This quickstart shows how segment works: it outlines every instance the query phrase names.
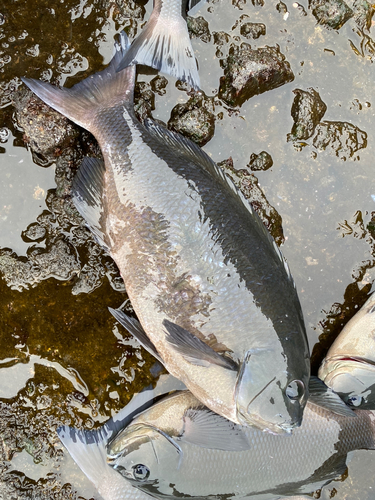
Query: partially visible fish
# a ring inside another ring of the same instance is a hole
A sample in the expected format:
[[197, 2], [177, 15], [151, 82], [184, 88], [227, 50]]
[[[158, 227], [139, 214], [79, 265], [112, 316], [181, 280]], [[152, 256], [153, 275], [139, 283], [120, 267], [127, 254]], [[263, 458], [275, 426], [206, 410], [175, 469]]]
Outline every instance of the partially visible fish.
[[263, 432], [253, 427], [240, 427], [215, 414], [205, 407], [187, 390], [165, 397], [135, 418], [108, 446], [108, 462], [129, 481], [147, 493], [158, 498], [230, 499], [248, 497], [266, 500], [292, 495], [309, 494], [346, 472], [347, 453], [357, 449], [375, 449], [375, 415], [367, 410], [355, 410], [356, 418], [339, 416], [309, 401], [306, 406], [302, 425], [291, 434], [274, 435]]
[[151, 500], [150, 496], [135, 487], [121, 475], [107, 464], [107, 447], [109, 440], [130, 423], [134, 416], [151, 405], [156, 397], [169, 391], [183, 388], [183, 384], [169, 375], [161, 375], [154, 390], [147, 388], [142, 392], [135, 395], [127, 406], [100, 428], [96, 430], [80, 430], [66, 426], [58, 428], [57, 433], [61, 441], [71, 456], [82, 471], [94, 485], [104, 500]]
[[375, 293], [373, 293], [363, 306], [345, 326], [330, 348], [319, 370], [319, 377], [340, 396], [347, 404], [357, 407], [375, 410]]
[[116, 54], [108, 68], [67, 89], [57, 88], [47, 83], [28, 79], [22, 79], [45, 102], [94, 134], [100, 145], [104, 159], [86, 158], [74, 180], [73, 195], [75, 205], [100, 243], [115, 260], [123, 278], [129, 297], [140, 322], [130, 319], [120, 310], [117, 316], [137, 338], [146, 340], [148, 347], [163, 363], [170, 373], [183, 382], [206, 406], [236, 423], [254, 425], [276, 432], [288, 432], [300, 424], [309, 391], [310, 362], [308, 345], [300, 303], [288, 266], [273, 239], [249, 203], [215, 163], [196, 144], [150, 120], [141, 125], [135, 116], [133, 98], [135, 70], [133, 65], [120, 72], [115, 70], [129, 47], [124, 33], [121, 46], [116, 44]]
[[149, 20], [146, 24], [141, 33], [134, 41], [129, 50], [125, 55], [117, 69], [118, 72], [130, 65], [143, 64], [175, 77], [190, 84], [194, 89], [199, 89], [200, 83], [197, 66], [190, 40], [186, 22], [186, 11], [197, 6], [203, 0], [154, 0], [153, 10]]

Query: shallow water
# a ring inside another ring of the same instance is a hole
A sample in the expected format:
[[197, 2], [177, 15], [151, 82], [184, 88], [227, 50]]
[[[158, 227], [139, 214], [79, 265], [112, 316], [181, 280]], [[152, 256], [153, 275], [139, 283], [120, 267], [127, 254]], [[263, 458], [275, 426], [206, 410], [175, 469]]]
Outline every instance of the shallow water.
[[[0, 184], [0, 249], [8, 248], [17, 254], [0, 250], [0, 372], [1, 382], [0, 399], [0, 498], [100, 498], [60, 445], [53, 429], [61, 423], [90, 427], [101, 423], [126, 404], [132, 394], [156, 380], [161, 367], [118, 327], [106, 307], [119, 307], [127, 298], [114, 264], [97, 247], [79, 219], [70, 210], [68, 191], [70, 179], [58, 156], [46, 162], [26, 148], [25, 137], [16, 120], [10, 98], [24, 75], [70, 86], [105, 65], [111, 57], [114, 34], [123, 27], [134, 37], [150, 4], [84, 0], [3, 0], [0, 4]], [[306, 2], [285, 2], [287, 12], [277, 9], [278, 2], [266, 0], [263, 7], [244, 1], [228, 2], [223, 0], [206, 4], [199, 12], [209, 23], [210, 40], [192, 39], [199, 65], [203, 92], [214, 100], [215, 136], [204, 148], [217, 162], [232, 157], [235, 168], [244, 169], [252, 152], [268, 151], [274, 161], [272, 169], [255, 173], [268, 200], [282, 217], [285, 242], [281, 247], [288, 261], [299, 292], [316, 371], [324, 352], [345, 323], [364, 302], [374, 280], [374, 234], [368, 226], [375, 208], [373, 179], [375, 82], [371, 30], [366, 33], [353, 18], [337, 31], [318, 25]], [[227, 55], [228, 45], [216, 47], [213, 32], [225, 31], [235, 43], [246, 41], [254, 48], [278, 44], [294, 72], [295, 81], [247, 100], [240, 108], [232, 108], [218, 98], [219, 79], [223, 74], [219, 59]], [[328, 107], [323, 120], [349, 122], [367, 133], [367, 146], [350, 156], [344, 148], [319, 150], [311, 139], [294, 143], [286, 141], [293, 124], [291, 116], [294, 89], [314, 88]], [[321, 498], [328, 498], [336, 491], [335, 498], [374, 499], [375, 481], [367, 471], [375, 469], [375, 452], [355, 452], [346, 480], [326, 486]], [[165, 95], [155, 94], [154, 117], [167, 121], [175, 104], [187, 102], [189, 95], [169, 77]], [[246, 13], [251, 21], [265, 23], [267, 34], [251, 42], [241, 37], [236, 21]], [[150, 82], [157, 73], [148, 71], [138, 74], [138, 81]], [[80, 159], [73, 156], [73, 170]], [[224, 56], [215, 56], [219, 48]], [[88, 138], [82, 149], [90, 146]]]

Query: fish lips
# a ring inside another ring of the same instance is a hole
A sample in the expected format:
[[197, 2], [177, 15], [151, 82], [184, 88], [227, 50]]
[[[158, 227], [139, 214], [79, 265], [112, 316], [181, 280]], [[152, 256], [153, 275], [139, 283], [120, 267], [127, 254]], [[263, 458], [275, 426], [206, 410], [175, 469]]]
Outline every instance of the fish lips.
[[319, 377], [349, 405], [366, 409], [375, 409], [375, 361], [357, 356], [337, 355], [325, 359], [322, 364], [319, 370]]
[[238, 374], [235, 392], [235, 400], [237, 412], [237, 418], [241, 425], [248, 426], [255, 426], [263, 430], [276, 434], [289, 433], [295, 428], [301, 425], [304, 407], [308, 396], [307, 384], [298, 379], [298, 395], [294, 398], [289, 398], [282, 386], [287, 384], [287, 373], [283, 371], [283, 384], [275, 377], [267, 377], [264, 366], [272, 366], [272, 360], [265, 364], [267, 356], [270, 351], [266, 349], [247, 352]]

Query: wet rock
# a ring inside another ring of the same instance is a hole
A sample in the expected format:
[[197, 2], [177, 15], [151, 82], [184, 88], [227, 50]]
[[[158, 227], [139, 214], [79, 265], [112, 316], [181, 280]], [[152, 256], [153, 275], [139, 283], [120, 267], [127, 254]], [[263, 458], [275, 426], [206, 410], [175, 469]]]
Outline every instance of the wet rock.
[[232, 5], [236, 8], [240, 10], [243, 10], [244, 5], [246, 4], [246, 0], [232, 0]]
[[16, 112], [16, 117], [19, 125], [24, 131], [24, 139], [36, 154], [41, 156], [40, 160], [48, 164], [61, 154], [61, 150], [71, 145], [76, 141], [78, 134], [78, 129], [66, 118], [41, 101], [36, 95], [29, 90], [24, 89], [14, 94], [13, 101]]
[[311, 137], [314, 133], [317, 125], [323, 117], [327, 109], [326, 104], [322, 101], [318, 92], [313, 89], [306, 91], [299, 89], [295, 89], [293, 92], [295, 96], [292, 106], [291, 113], [294, 123], [290, 134], [288, 134], [288, 141], [301, 140], [305, 140]]
[[281, 2], [278, 2], [276, 6], [276, 10], [284, 16], [289, 13], [286, 5], [284, 2], [280, 1]]
[[337, 30], [341, 28], [353, 15], [352, 9], [342, 0], [309, 0], [309, 7], [311, 10], [318, 23], [330, 28]]
[[49, 278], [53, 277], [60, 280], [68, 280], [80, 270], [80, 266], [77, 253], [74, 246], [60, 238], [58, 240], [49, 242], [46, 249], [38, 247], [31, 247], [28, 252], [28, 259], [20, 258], [10, 250], [6, 249], [0, 250], [0, 272], [2, 277], [10, 288], [20, 291]]
[[224, 76], [220, 78], [219, 97], [231, 105], [235, 105], [240, 106], [247, 100], [253, 96], [278, 87], [294, 80], [294, 75], [289, 64], [285, 59], [285, 57], [280, 51], [278, 47], [268, 47], [255, 49], [251, 49], [250, 45], [243, 43], [240, 47], [236, 45], [230, 46], [229, 54], [226, 60], [221, 60], [221, 65], [224, 69]]
[[366, 0], [354, 0], [353, 4], [354, 18], [357, 25], [361, 30], [370, 30], [373, 16], [375, 11], [374, 4], [369, 2]]
[[22, 233], [22, 237], [24, 241], [29, 242], [33, 241], [38, 242], [42, 241], [45, 238], [46, 234], [46, 230], [44, 227], [37, 223], [33, 223], [28, 226], [28, 228]]
[[275, 208], [270, 205], [259, 185], [256, 176], [245, 169], [238, 170], [234, 169], [232, 157], [218, 164], [232, 180], [250, 202], [260, 217], [262, 221], [272, 235], [278, 245], [280, 245], [284, 242], [284, 238], [282, 226], [282, 219]]
[[267, 170], [272, 167], [273, 163], [273, 162], [272, 158], [270, 154], [264, 151], [262, 151], [262, 152], [258, 154], [252, 153], [250, 157], [250, 161], [248, 165], [248, 168], [253, 171]]
[[326, 121], [319, 124], [316, 129], [316, 134], [313, 140], [313, 145], [320, 150], [325, 150], [329, 147], [339, 158], [346, 159], [353, 156], [358, 150], [367, 147], [367, 133], [361, 130], [356, 126], [347, 122], [336, 122]]
[[212, 101], [202, 96], [195, 96], [189, 100], [186, 104], [177, 104], [172, 110], [170, 119], [168, 122], [168, 128], [182, 134], [201, 146], [205, 145], [214, 135], [215, 125], [215, 116], [213, 113], [213, 108]]
[[208, 43], [211, 39], [211, 35], [209, 29], [208, 22], [201, 16], [195, 18], [187, 16], [187, 24], [189, 32], [192, 38], [200, 38], [203, 42]]
[[135, 86], [134, 95], [134, 109], [137, 117], [142, 123], [148, 117], [152, 118], [152, 112], [155, 108], [155, 95], [151, 88], [151, 84], [146, 82], [137, 82]]
[[296, 3], [292, 5], [294, 6], [295, 4], [295, 6], [298, 10], [301, 15], [303, 16], [307, 16], [307, 13], [303, 5], [300, 4], [296, 2]]
[[255, 23], [247, 22], [249, 23], [245, 23], [241, 26], [240, 31], [241, 35], [248, 39], [257, 39], [261, 36], [266, 34], [266, 28], [265, 24], [261, 23]]
[[230, 35], [222, 31], [218, 32], [214, 32], [213, 35], [215, 45], [217, 46], [216, 55], [217, 58], [221, 58], [224, 55], [222, 50], [223, 46], [228, 44], [231, 39]]
[[168, 79], [163, 76], [159, 75], [152, 79], [150, 83], [152, 91], [156, 93], [161, 96], [166, 94], [166, 87], [168, 83]]

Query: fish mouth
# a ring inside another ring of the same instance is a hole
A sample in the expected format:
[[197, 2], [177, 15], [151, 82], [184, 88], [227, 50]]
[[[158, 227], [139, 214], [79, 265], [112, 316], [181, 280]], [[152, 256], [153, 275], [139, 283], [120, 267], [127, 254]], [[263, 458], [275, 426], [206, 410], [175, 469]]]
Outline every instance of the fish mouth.
[[334, 364], [332, 370], [330, 370], [330, 372], [336, 369], [336, 365], [339, 363], [345, 363], [349, 364], [354, 363], [359, 363], [365, 365], [370, 369], [374, 369], [375, 371], [375, 360], [372, 360], [364, 357], [345, 355], [337, 355], [327, 358], [324, 364], [332, 363]]

